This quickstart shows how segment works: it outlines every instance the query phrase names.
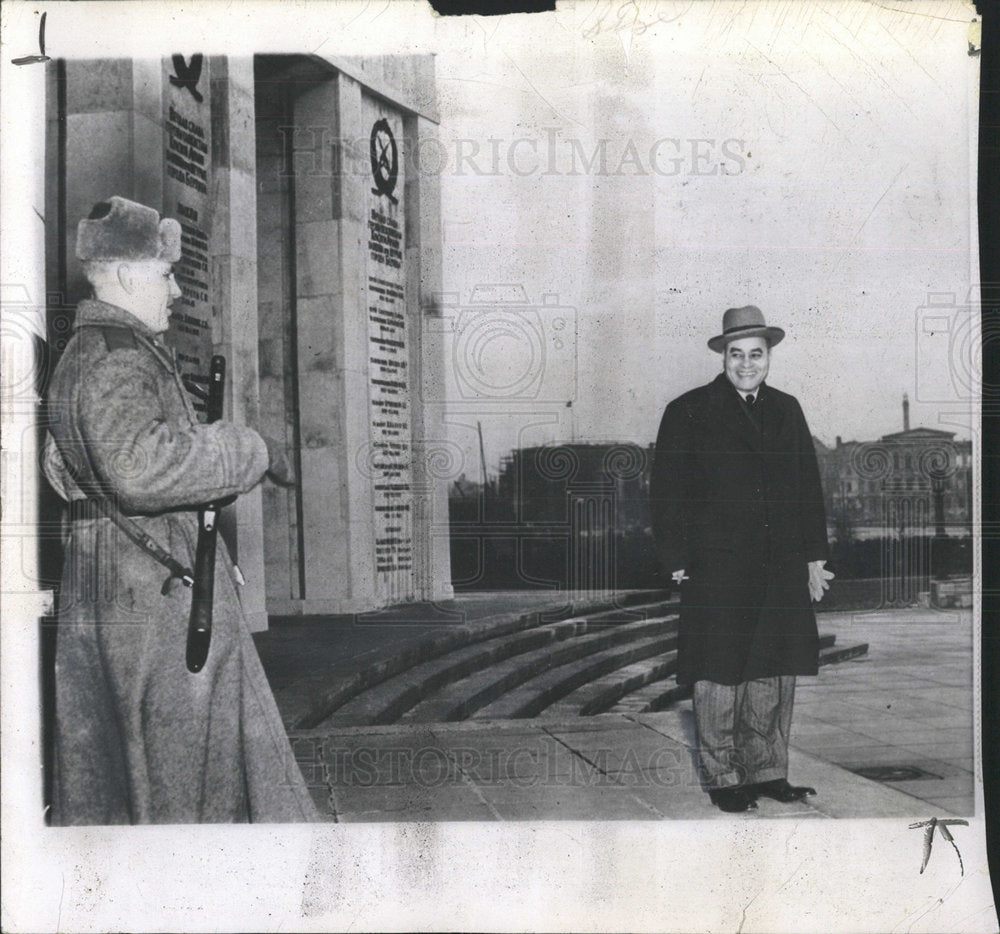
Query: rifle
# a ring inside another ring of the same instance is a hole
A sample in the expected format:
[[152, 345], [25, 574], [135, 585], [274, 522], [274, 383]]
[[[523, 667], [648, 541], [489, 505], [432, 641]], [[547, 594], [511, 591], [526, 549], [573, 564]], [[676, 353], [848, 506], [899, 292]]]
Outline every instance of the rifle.
[[[191, 673], [198, 673], [206, 662], [211, 642], [214, 592], [214, 580], [216, 549], [218, 530], [217, 520], [219, 511], [224, 503], [212, 503], [204, 504], [199, 511], [199, 530], [193, 576], [194, 580], [186, 646], [186, 666]], [[224, 386], [226, 363], [225, 357], [216, 354], [211, 360], [206, 405], [207, 423], [219, 421], [223, 413]]]

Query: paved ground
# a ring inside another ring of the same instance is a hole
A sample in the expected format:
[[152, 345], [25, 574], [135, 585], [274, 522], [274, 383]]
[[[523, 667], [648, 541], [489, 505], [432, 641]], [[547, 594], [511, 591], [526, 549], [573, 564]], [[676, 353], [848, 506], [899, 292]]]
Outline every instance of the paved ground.
[[443, 724], [418, 728], [385, 727], [351, 728], [332, 733], [295, 735], [293, 745], [321, 813], [329, 820], [348, 821], [707, 819], [878, 817], [926, 818], [945, 811], [793, 748], [790, 755], [790, 772], [795, 781], [813, 785], [820, 793], [806, 802], [784, 805], [762, 798], [759, 811], [742, 815], [723, 814], [711, 805], [695, 774], [689, 710], [639, 715], [605, 715], [562, 724], [537, 720]]
[[796, 747], [850, 770], [875, 765], [918, 768], [930, 776], [915, 778], [901, 774], [887, 785], [957, 814], [973, 813], [974, 744], [973, 635], [971, 610], [938, 611], [917, 609], [856, 613], [820, 614], [820, 630], [836, 632], [838, 644], [870, 643], [867, 656], [822, 669], [816, 679], [802, 679], [797, 693], [792, 742]]
[[[292, 733], [298, 759], [326, 819], [344, 821], [413, 820], [644, 819], [734, 819], [714, 809], [699, 785], [694, 766], [690, 704], [663, 713], [576, 718], [570, 722], [549, 719], [352, 728]], [[763, 799], [757, 812], [735, 818], [926, 817], [973, 813], [972, 625], [970, 612], [918, 610], [821, 614], [820, 631], [837, 633], [837, 645], [869, 642], [869, 655], [823, 668], [815, 679], [801, 678], [793, 727], [790, 779], [817, 787], [818, 796], [789, 806]], [[409, 610], [401, 617], [366, 623], [350, 619], [332, 626], [314, 620], [283, 623], [258, 637], [262, 658], [279, 700], [298, 702], [332, 669], [349, 670], [380, 649], [371, 646], [376, 636], [383, 654], [450, 624]], [[539, 598], [506, 594], [496, 600], [483, 594], [459, 609], [467, 619], [539, 607]], [[877, 783], [850, 770], [887, 765], [900, 771]]]

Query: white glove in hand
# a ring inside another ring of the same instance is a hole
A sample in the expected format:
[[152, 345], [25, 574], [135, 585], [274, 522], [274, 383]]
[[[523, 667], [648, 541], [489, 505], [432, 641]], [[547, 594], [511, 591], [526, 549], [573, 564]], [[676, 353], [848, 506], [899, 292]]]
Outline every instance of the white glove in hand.
[[826, 560], [817, 560], [808, 563], [809, 575], [809, 590], [811, 598], [814, 602], [819, 602], [822, 598], [825, 591], [829, 589], [829, 585], [828, 581], [835, 577], [834, 573], [825, 569]]
[[680, 569], [672, 573], [672, 579], [678, 584], [685, 580], [689, 579], [686, 575], [684, 569]]

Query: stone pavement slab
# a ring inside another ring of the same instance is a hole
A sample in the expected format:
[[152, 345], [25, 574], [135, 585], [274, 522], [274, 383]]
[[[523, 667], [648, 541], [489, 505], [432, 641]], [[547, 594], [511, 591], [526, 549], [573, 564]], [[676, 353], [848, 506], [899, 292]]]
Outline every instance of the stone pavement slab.
[[[734, 816], [715, 809], [699, 782], [693, 749], [673, 734], [686, 734], [684, 718], [671, 713], [581, 718], [581, 723], [557, 724], [528, 720], [434, 726], [426, 731], [403, 727], [349, 728], [324, 735], [293, 736], [301, 762], [302, 743], [312, 743], [313, 759], [302, 767], [327, 821], [545, 820], [613, 820], [925, 817], [931, 812], [927, 802], [859, 776], [798, 749], [790, 750], [790, 776], [794, 782], [813, 785], [820, 794], [788, 805], [761, 798], [757, 811]], [[965, 785], [957, 777], [941, 787], [941, 795], [960, 799]], [[934, 805], [938, 814], [950, 810], [939, 801]]]
[[838, 641], [868, 641], [869, 654], [829, 669], [821, 669], [817, 678], [799, 678], [791, 744], [847, 769], [880, 766], [916, 766], [932, 777], [886, 782], [891, 787], [935, 805], [943, 802], [953, 813], [966, 815], [974, 813], [973, 629], [971, 612], [908, 609], [873, 613], [827, 613], [820, 616], [821, 629], [838, 634]]

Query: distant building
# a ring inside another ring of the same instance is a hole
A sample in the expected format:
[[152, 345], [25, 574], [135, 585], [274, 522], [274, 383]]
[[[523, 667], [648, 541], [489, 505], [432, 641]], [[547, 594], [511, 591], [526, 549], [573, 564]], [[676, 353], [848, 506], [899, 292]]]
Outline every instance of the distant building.
[[624, 443], [563, 443], [514, 450], [503, 460], [499, 477], [485, 486], [462, 479], [451, 486], [450, 503], [453, 585], [458, 589], [524, 589], [539, 588], [594, 592], [660, 585], [650, 529], [648, 486], [653, 447]]
[[[970, 440], [956, 440], [954, 432], [909, 426], [909, 401], [903, 396], [903, 430], [883, 436], [876, 441], [843, 441], [839, 436], [833, 448], [814, 438], [821, 475], [830, 537], [860, 540], [905, 535], [963, 537], [971, 534], [972, 496], [972, 448]], [[503, 461], [494, 496], [505, 508], [504, 521], [526, 528], [542, 526], [574, 536], [602, 530], [622, 534], [637, 530], [649, 532], [648, 489], [654, 446], [608, 443], [565, 443], [513, 450]]]
[[[499, 477], [485, 485], [461, 477], [450, 490], [451, 544], [455, 586], [460, 589], [558, 587], [568, 590], [603, 590], [664, 585], [652, 538], [648, 496], [654, 446], [616, 442], [551, 444], [514, 450], [502, 460]], [[953, 432], [909, 426], [908, 399], [903, 399], [903, 430], [872, 441], [841, 441], [831, 448], [814, 438], [822, 480], [830, 540], [850, 550], [837, 552], [839, 576], [881, 578], [887, 583], [883, 601], [911, 604], [919, 591], [927, 590], [932, 576], [965, 569], [970, 559], [960, 540], [970, 537], [972, 508], [971, 441], [956, 440]], [[858, 550], [851, 542], [871, 542]]]
[[960, 537], [971, 535], [972, 497], [972, 448], [970, 440], [956, 440], [953, 432], [909, 426], [909, 400], [903, 395], [903, 431], [883, 435], [878, 441], [844, 441], [838, 436], [832, 449], [814, 438], [823, 483], [829, 532], [832, 539], [851, 538], [861, 540], [902, 535], [928, 535], [938, 537]]
[[543, 524], [563, 528], [580, 527], [581, 522], [592, 531], [599, 529], [620, 532], [649, 527], [648, 492], [654, 447], [619, 442], [615, 443], [565, 443], [514, 450], [502, 462], [498, 485], [499, 498], [513, 504], [515, 521], [530, 525]]

